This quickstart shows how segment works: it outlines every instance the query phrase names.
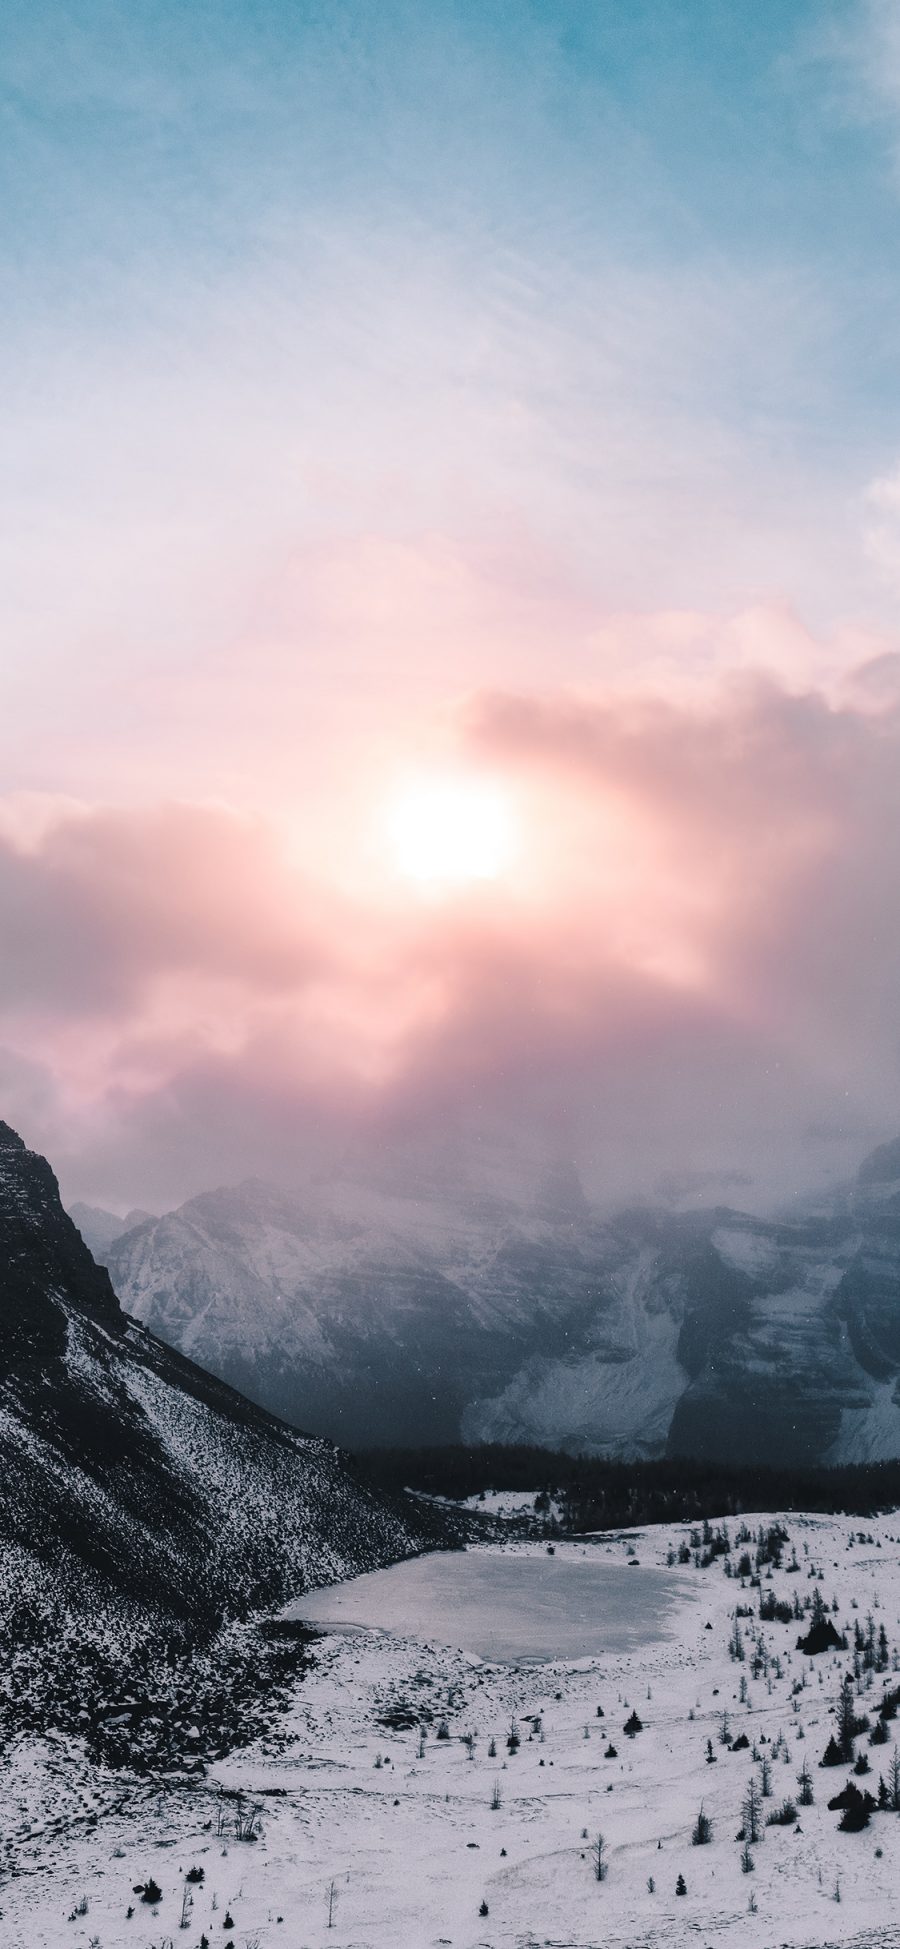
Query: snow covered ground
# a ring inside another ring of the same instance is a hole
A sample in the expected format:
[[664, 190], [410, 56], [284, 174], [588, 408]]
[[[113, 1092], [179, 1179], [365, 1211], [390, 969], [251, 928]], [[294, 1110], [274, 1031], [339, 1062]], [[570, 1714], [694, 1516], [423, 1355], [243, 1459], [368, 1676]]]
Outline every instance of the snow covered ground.
[[[897, 1943], [896, 1892], [900, 1884], [900, 1813], [877, 1812], [862, 1833], [842, 1832], [826, 1801], [846, 1784], [848, 1766], [820, 1769], [842, 1674], [853, 1665], [853, 1625], [886, 1627], [889, 1667], [875, 1672], [861, 1658], [859, 1708], [875, 1725], [878, 1700], [899, 1681], [894, 1662], [900, 1640], [900, 1521], [787, 1516], [782, 1566], [755, 1587], [723, 1572], [724, 1557], [680, 1570], [687, 1594], [665, 1621], [673, 1635], [571, 1664], [485, 1664], [456, 1648], [368, 1630], [326, 1636], [279, 1729], [194, 1782], [91, 1774], [73, 1743], [20, 1747], [2, 1758], [2, 1949], [126, 1949], [232, 1945], [240, 1949], [542, 1949], [637, 1949], [642, 1946], [754, 1949], [776, 1944]], [[740, 1618], [742, 1659], [730, 1655], [736, 1605], [758, 1609], [761, 1595], [801, 1603], [819, 1590], [851, 1646], [810, 1659], [795, 1648], [800, 1623]], [[690, 1532], [679, 1525], [589, 1542], [556, 1543], [558, 1558], [597, 1554], [634, 1582], [662, 1569]], [[749, 1781], [761, 1782], [765, 1757], [772, 1777], [762, 1816], [797, 1795], [797, 1775], [808, 1762], [816, 1800], [791, 1825], [764, 1827], [745, 1873], [737, 1835]], [[855, 1743], [872, 1767], [861, 1788], [889, 1778], [899, 1718], [883, 1744]], [[501, 1569], [511, 1556], [543, 1566], [541, 1544], [514, 1544], [491, 1553]], [[690, 1838], [701, 1802], [713, 1825], [710, 1845], [694, 1846]], [[605, 1836], [606, 1879], [595, 1878], [597, 1833]], [[152, 1904], [140, 1898], [152, 1876], [162, 1895]], [[643, 1728], [630, 1738], [623, 1729], [633, 1711]], [[238, 1839], [251, 1816], [258, 1838]], [[520, 1736], [517, 1751], [507, 1746], [513, 1720]], [[730, 1522], [732, 1566], [741, 1554]]]

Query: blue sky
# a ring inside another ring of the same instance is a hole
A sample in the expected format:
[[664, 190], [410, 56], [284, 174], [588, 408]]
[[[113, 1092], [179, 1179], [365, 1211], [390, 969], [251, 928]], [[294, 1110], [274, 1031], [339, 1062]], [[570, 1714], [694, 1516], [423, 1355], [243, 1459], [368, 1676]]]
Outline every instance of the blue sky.
[[[8, 7], [2, 54], [0, 545], [5, 647], [0, 664], [0, 898], [12, 901], [0, 961], [0, 1073], [47, 1146], [87, 1157], [80, 1185], [139, 1202], [161, 1142], [189, 1161], [220, 1141], [241, 1174], [247, 1125], [277, 1152], [304, 1105], [314, 1122], [377, 1084], [434, 1102], [451, 1075], [518, 1120], [534, 1097], [528, 1010], [563, 986], [542, 1045], [566, 1102], [611, 1099], [639, 1154], [652, 1124], [661, 1146], [785, 1172], [804, 1128], [874, 1141], [896, 1096], [900, 947], [883, 937], [896, 872], [895, 706], [900, 668], [900, 13], [886, 0], [367, 0], [367, 4], [59, 4]], [[384, 807], [411, 769], [439, 778], [449, 766], [461, 791], [485, 766], [520, 825], [519, 863], [488, 914], [416, 905], [377, 851]], [[233, 932], [232, 885], [260, 904], [256, 961]], [[649, 1052], [639, 1089], [618, 1057], [633, 1035]], [[490, 1018], [492, 987], [523, 995], [523, 1016]], [[882, 940], [878, 954], [846, 961], [847, 940]], [[685, 1111], [681, 1079], [692, 1063], [703, 1080]], [[734, 1116], [721, 1112], [724, 1044]], [[693, 749], [708, 797], [693, 804]], [[620, 785], [584, 756], [601, 748]], [[591, 1040], [608, 1018], [614, 1052]], [[345, 1062], [320, 1076], [323, 1049]]]
[[[461, 499], [520, 516], [571, 556], [604, 601], [720, 605], [783, 596], [820, 628], [847, 612], [887, 620], [895, 592], [866, 551], [866, 490], [894, 470], [900, 450], [895, 316], [900, 293], [900, 223], [891, 14], [883, 6], [683, 1], [454, 4], [96, 6], [12, 8], [3, 58], [4, 270], [11, 500], [25, 492], [52, 526], [84, 521], [131, 552], [149, 523], [163, 552], [156, 578], [166, 590], [166, 474], [173, 478], [175, 519], [232, 551], [237, 519], [229, 469], [248, 474], [264, 534], [287, 548], [308, 532], [367, 523], [365, 500], [324, 511], [284, 477], [289, 454], [352, 474], [357, 495], [369, 484], [386, 521], [408, 533], [414, 501], [427, 522], [464, 528]], [[82, 571], [72, 594], [88, 628], [94, 611]], [[124, 441], [147, 465], [121, 467], [115, 429]], [[246, 576], [258, 570], [251, 513]], [[384, 498], [384, 461], [395, 478], [395, 496]], [[20, 601], [35, 607], [26, 574]]]

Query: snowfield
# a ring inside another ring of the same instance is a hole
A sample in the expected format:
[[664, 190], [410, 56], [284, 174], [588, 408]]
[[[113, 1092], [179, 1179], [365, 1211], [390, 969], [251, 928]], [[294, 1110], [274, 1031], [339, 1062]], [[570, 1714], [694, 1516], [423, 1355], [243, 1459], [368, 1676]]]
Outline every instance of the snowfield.
[[[324, 1635], [276, 1730], [194, 1779], [91, 1771], [75, 1741], [21, 1744], [2, 1756], [2, 1949], [170, 1949], [218, 1949], [571, 1949], [804, 1945], [897, 1943], [896, 1896], [900, 1881], [900, 1812], [876, 1811], [861, 1832], [843, 1832], [826, 1802], [851, 1780], [877, 1797], [879, 1773], [889, 1788], [900, 1718], [883, 1720], [888, 1739], [869, 1744], [882, 1697], [900, 1683], [900, 1521], [788, 1516], [743, 1519], [754, 1533], [780, 1522], [787, 1535], [778, 1569], [763, 1563], [758, 1586], [724, 1570], [756, 1543], [738, 1540], [739, 1522], [728, 1521], [730, 1554], [714, 1556], [681, 1525], [554, 1545], [562, 1566], [600, 1559], [640, 1597], [641, 1580], [687, 1549], [654, 1640], [571, 1663], [485, 1663], [459, 1648], [363, 1628]], [[854, 1743], [872, 1770], [856, 1779], [849, 1764], [821, 1768], [843, 1676], [858, 1666], [855, 1711], [870, 1722]], [[796, 1646], [810, 1619], [759, 1623], [759, 1601], [805, 1606], [817, 1591], [849, 1648], [807, 1657]], [[498, 1566], [497, 1605], [510, 1560], [542, 1570], [546, 1546], [513, 1543], [476, 1554]], [[765, 1788], [766, 1761], [772, 1790], [760, 1800], [760, 1838], [742, 1867], [743, 1808], [750, 1780]], [[788, 1825], [764, 1825], [768, 1815], [797, 1793], [805, 1761], [815, 1796]], [[713, 1824], [709, 1845], [691, 1844], [700, 1805]], [[605, 1879], [596, 1876], [597, 1834], [604, 1836]], [[624, 1732], [634, 1712], [642, 1729]]]

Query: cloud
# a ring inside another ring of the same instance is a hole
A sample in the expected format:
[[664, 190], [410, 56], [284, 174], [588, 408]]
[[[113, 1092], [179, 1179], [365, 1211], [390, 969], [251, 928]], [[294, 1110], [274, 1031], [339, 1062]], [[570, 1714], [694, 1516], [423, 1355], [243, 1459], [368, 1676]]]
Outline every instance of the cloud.
[[259, 822], [204, 806], [170, 805], [150, 810], [82, 809], [57, 817], [30, 846], [0, 836], [0, 909], [5, 917], [0, 953], [0, 1001], [8, 1007], [86, 1017], [128, 1014], [160, 979], [202, 977], [264, 991], [298, 987], [322, 966], [323, 943], [308, 919], [309, 891], [296, 884], [271, 833]]
[[738, 1171], [753, 1177], [757, 1202], [841, 1168], [898, 1122], [900, 927], [895, 874], [900, 820], [900, 710], [868, 673], [858, 705], [748, 674], [698, 698], [495, 691], [471, 697], [458, 726], [458, 759], [507, 790], [520, 824], [520, 861], [505, 881], [427, 901], [373, 873], [340, 897], [299, 870], [280, 831], [213, 806], [171, 805], [143, 811], [51, 805], [43, 822], [8, 809], [0, 851], [0, 1041], [7, 1050], [7, 1089], [78, 1192], [126, 1202], [170, 1202], [209, 1183], [258, 1171], [292, 1178], [335, 1161], [347, 1145], [414, 1141], [422, 1153], [449, 1129], [573, 1149], [593, 1186], [610, 1197], [640, 1192], [664, 1171]]
[[510, 765], [551, 775], [588, 804], [601, 802], [610, 789], [622, 794], [642, 821], [652, 821], [660, 861], [685, 864], [685, 907], [692, 905], [688, 882], [709, 892], [696, 921], [731, 959], [734, 937], [748, 946], [754, 937], [782, 934], [788, 954], [796, 947], [796, 914], [802, 911], [804, 931], [831, 925], [828, 905], [801, 911], [807, 892], [830, 879], [838, 899], [842, 874], [884, 874], [886, 896], [900, 811], [897, 769], [899, 716], [893, 707], [874, 712], [834, 705], [818, 690], [794, 694], [769, 681], [749, 679], [730, 683], [718, 699], [690, 707], [646, 698], [609, 704], [567, 699], [545, 701], [505, 696], [485, 697], [472, 713], [469, 732], [477, 749]]
[[893, 470], [874, 479], [867, 487], [864, 498], [864, 539], [868, 556], [888, 587], [896, 592], [900, 585], [900, 465]]

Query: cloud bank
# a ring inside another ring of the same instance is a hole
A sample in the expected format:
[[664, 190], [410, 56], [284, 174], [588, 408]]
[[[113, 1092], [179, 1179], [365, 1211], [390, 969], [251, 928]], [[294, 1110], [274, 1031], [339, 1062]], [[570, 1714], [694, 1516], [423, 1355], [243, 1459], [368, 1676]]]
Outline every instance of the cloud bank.
[[457, 722], [457, 761], [507, 791], [520, 830], [516, 866], [495, 885], [423, 898], [367, 859], [352, 889], [340, 893], [299, 866], [283, 828], [215, 806], [174, 803], [147, 809], [48, 804], [28, 823], [12, 803], [0, 828], [0, 1060], [7, 1113], [60, 1160], [73, 1195], [162, 1203], [254, 1170], [292, 1180], [333, 1164], [347, 1146], [521, 1131], [577, 1157], [593, 1190], [610, 1198], [647, 1192], [662, 1172], [727, 1168], [748, 1175], [757, 1203], [841, 1173], [868, 1142], [900, 1124], [900, 903], [897, 896], [897, 835], [900, 830], [900, 718], [894, 665], [864, 668], [843, 700], [748, 673], [696, 700], [637, 694], [484, 692], [470, 697]]

